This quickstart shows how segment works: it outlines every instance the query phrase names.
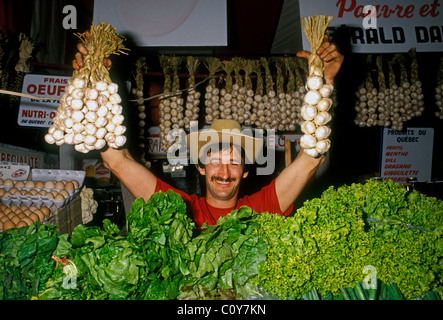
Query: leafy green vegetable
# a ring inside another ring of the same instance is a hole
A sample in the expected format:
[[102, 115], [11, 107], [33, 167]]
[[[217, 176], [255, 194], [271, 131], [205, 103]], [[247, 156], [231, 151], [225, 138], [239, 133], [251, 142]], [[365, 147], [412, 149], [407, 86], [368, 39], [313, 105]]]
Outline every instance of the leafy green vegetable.
[[51, 255], [57, 245], [59, 235], [56, 230], [56, 226], [50, 225], [44, 225], [38, 222], [26, 227], [10, 229], [0, 233], [0, 299], [29, 299], [38, 295], [39, 291], [44, 290], [46, 280], [53, 274], [54, 263], [51, 259]]
[[251, 281], [282, 298], [293, 296], [298, 298], [315, 287], [322, 296], [329, 292], [336, 294], [342, 291], [344, 299], [351, 294], [346, 295], [341, 288], [353, 288], [355, 283], [363, 279], [362, 269], [369, 264], [377, 269], [377, 277], [384, 282], [392, 281], [398, 285], [406, 298], [411, 299], [421, 296], [431, 290], [441, 291], [442, 273], [442, 238], [441, 240], [443, 202], [431, 197], [427, 197], [417, 192], [407, 193], [403, 186], [392, 182], [379, 182], [371, 180], [364, 184], [354, 184], [335, 189], [331, 186], [320, 197], [305, 202], [293, 217], [285, 218], [267, 214], [258, 215], [254, 218], [260, 225], [258, 232], [268, 245], [266, 262], [259, 266], [259, 275]]
[[[182, 198], [171, 191], [155, 193], [146, 203], [143, 199], [135, 200], [127, 217], [127, 236], [121, 236], [118, 227], [105, 219], [102, 228], [78, 225], [71, 235], [58, 233], [56, 226], [38, 223], [19, 229], [11, 229], [0, 233], [0, 299], [152, 299], [280, 299], [345, 300], [440, 299], [443, 295], [442, 283], [443, 223], [443, 202], [415, 191], [408, 193], [402, 185], [370, 180], [364, 184], [328, 188], [320, 197], [308, 201], [291, 217], [255, 212], [247, 207], [242, 207], [219, 219], [215, 226], [204, 225], [204, 231], [196, 235], [195, 225], [187, 215], [186, 206]], [[368, 270], [373, 273], [375, 287], [366, 288], [363, 284]]]
[[259, 225], [253, 221], [253, 216], [258, 214], [251, 209], [244, 206], [219, 219], [215, 226], [204, 225], [202, 234], [194, 238], [187, 247], [187, 257], [189, 265], [189, 275], [185, 276], [184, 286], [179, 297], [181, 299], [208, 299], [222, 294], [226, 294], [226, 290], [232, 290], [237, 295], [246, 284], [248, 280], [258, 274], [258, 265], [266, 259], [266, 243], [258, 236], [256, 232]]

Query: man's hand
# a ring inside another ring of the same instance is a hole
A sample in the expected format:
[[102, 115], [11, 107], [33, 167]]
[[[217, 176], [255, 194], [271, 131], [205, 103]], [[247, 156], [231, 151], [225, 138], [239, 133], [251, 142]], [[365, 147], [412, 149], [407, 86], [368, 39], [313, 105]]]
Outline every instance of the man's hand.
[[[81, 43], [78, 43], [77, 46], [78, 51], [75, 55], [75, 59], [72, 61], [72, 65], [75, 70], [78, 70], [84, 66], [84, 57], [88, 55], [89, 53], [85, 46]], [[110, 69], [112, 64], [111, 60], [108, 58], [103, 60], [103, 62], [106, 67], [108, 70]], [[90, 33], [89, 31], [85, 31], [85, 36], [89, 41], [90, 37]]]
[[[336, 75], [339, 71], [344, 60], [344, 56], [340, 53], [335, 45], [329, 42], [329, 39], [327, 35], [325, 35], [324, 41], [317, 51], [317, 55], [323, 60], [324, 68], [324, 76], [326, 83], [331, 83], [332, 85], [334, 79]], [[306, 51], [301, 51], [297, 53], [297, 57], [309, 58], [310, 52]]]

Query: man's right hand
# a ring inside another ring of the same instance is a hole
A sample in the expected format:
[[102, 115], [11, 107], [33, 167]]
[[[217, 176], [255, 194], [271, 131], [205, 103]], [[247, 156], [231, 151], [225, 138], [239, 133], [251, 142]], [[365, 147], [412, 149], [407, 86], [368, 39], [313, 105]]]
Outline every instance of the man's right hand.
[[[75, 55], [75, 59], [72, 61], [72, 65], [75, 70], [78, 70], [84, 66], [84, 57], [89, 54], [88, 50], [86, 48], [83, 44], [84, 43], [78, 43], [77, 46], [78, 51]], [[111, 67], [112, 63], [110, 59], [109, 58], [105, 58], [103, 62], [107, 69], [109, 70]], [[85, 37], [89, 40], [90, 36], [90, 32], [86, 30], [85, 35]]]

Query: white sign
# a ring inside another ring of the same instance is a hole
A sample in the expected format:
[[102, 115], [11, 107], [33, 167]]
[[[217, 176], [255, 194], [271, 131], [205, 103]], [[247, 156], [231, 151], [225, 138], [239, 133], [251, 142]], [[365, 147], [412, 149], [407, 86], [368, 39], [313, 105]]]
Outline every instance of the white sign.
[[24, 97], [21, 97], [18, 119], [18, 124], [21, 126], [34, 127], [49, 127], [52, 123], [52, 118], [56, 115], [56, 111], [60, 103], [58, 99], [65, 93], [65, 87], [71, 77], [63, 76], [40, 75], [34, 74], [26, 74], [23, 81], [22, 93], [41, 98], [49, 98], [45, 100], [41, 100]]
[[[417, 52], [430, 51], [442, 51], [443, 39], [443, 8], [440, 0], [406, 0], [402, 1], [390, 0], [309, 0], [300, 0], [300, 17], [307, 17], [315, 15], [325, 15], [334, 17], [329, 25], [331, 32], [344, 25], [350, 29], [350, 40], [353, 52], [360, 53], [376, 52], [380, 53], [395, 52], [406, 52], [412, 48], [416, 48]], [[302, 29], [303, 46], [304, 50], [310, 50], [310, 45]]]
[[142, 1], [136, 0], [94, 0], [94, 23], [106, 21], [114, 27], [119, 34], [131, 37], [135, 44], [142, 47], [149, 46], [223, 46], [227, 46], [227, 7], [226, 0], [146, 0]]
[[384, 128], [383, 133], [383, 141], [381, 161], [381, 177], [385, 180], [391, 180], [395, 182], [405, 183], [408, 177], [415, 177], [420, 182], [431, 182], [434, 128], [408, 128], [404, 131], [400, 131]]

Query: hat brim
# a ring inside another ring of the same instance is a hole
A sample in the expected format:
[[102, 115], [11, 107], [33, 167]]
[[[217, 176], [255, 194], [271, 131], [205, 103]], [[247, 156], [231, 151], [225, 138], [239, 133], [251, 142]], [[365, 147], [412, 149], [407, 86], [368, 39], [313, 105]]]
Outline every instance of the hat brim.
[[186, 142], [190, 152], [190, 158], [193, 164], [198, 164], [198, 158], [202, 159], [203, 153], [209, 146], [229, 143], [235, 145], [240, 146], [244, 151], [246, 159], [245, 158], [246, 163], [251, 164], [255, 163], [264, 144], [264, 139], [253, 137], [239, 132], [237, 133], [238, 130], [228, 130], [220, 132], [212, 129], [196, 132], [192, 132], [186, 136]]

